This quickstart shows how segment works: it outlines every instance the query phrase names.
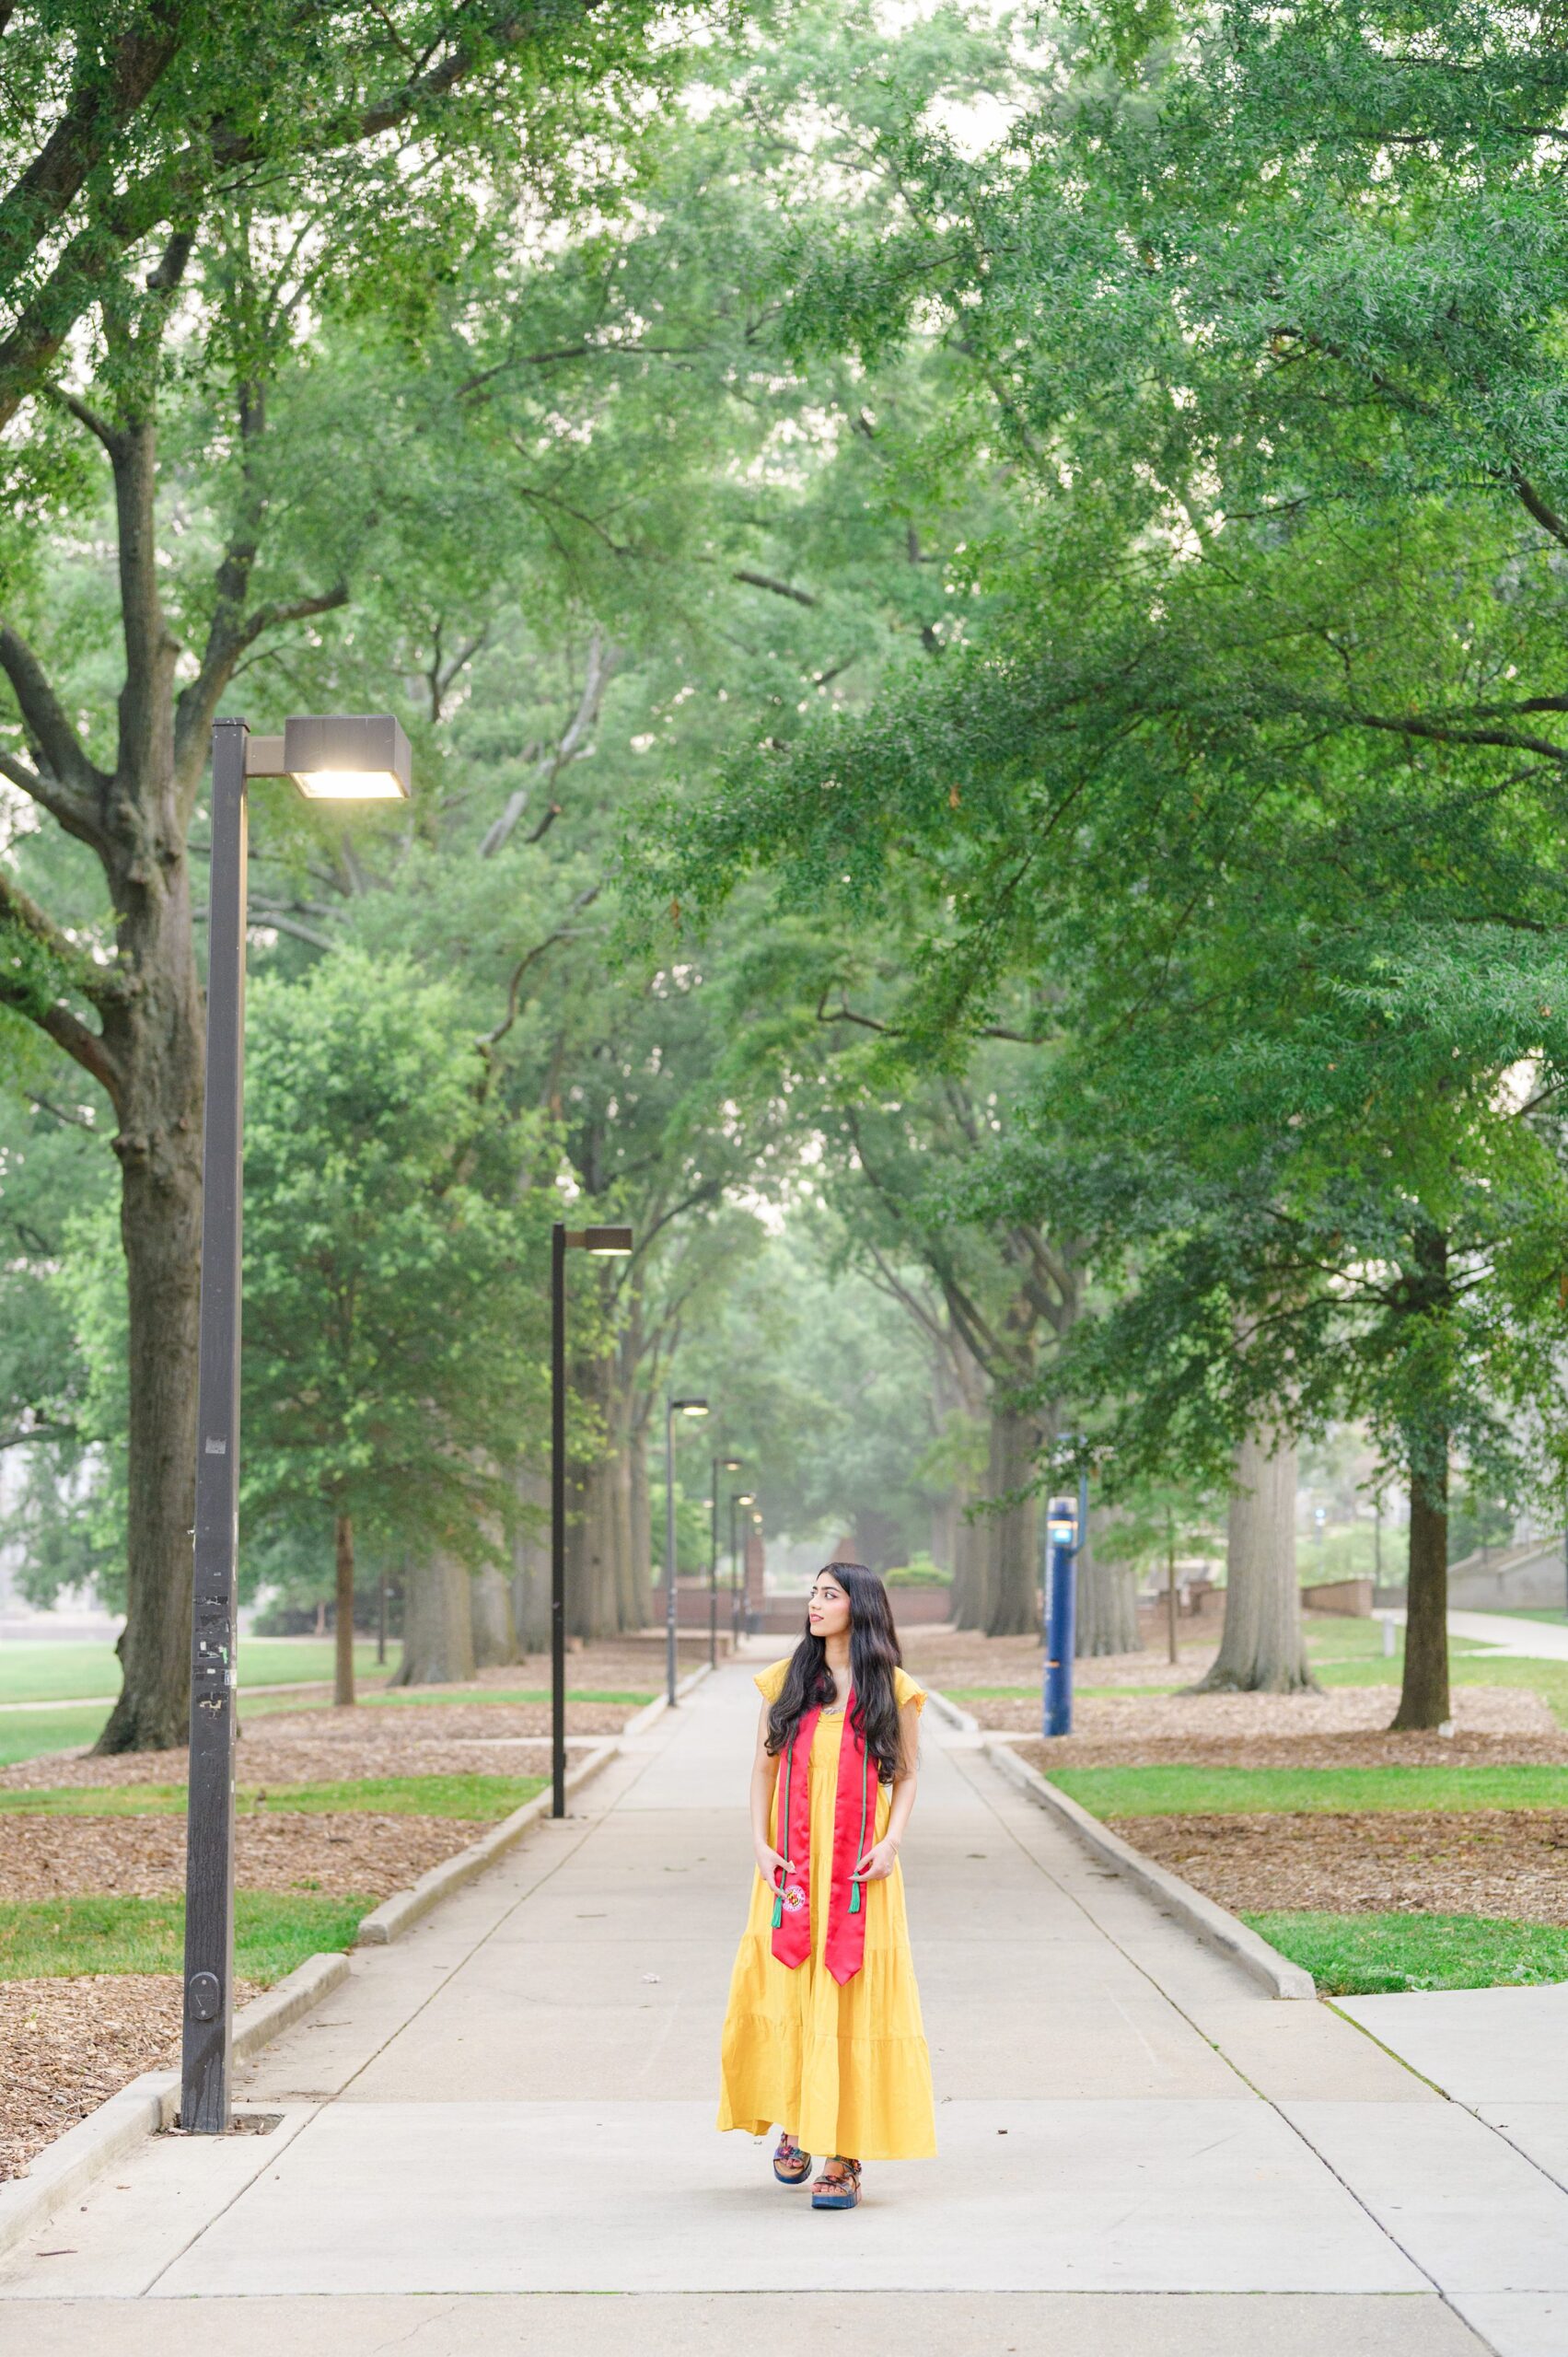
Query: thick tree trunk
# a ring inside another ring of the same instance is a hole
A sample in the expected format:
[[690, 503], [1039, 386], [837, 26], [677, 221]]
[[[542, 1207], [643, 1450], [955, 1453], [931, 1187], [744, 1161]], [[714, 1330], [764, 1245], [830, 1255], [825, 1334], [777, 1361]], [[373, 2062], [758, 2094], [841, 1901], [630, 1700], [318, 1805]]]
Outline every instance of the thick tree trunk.
[[1391, 1728], [1397, 1731], [1429, 1729], [1442, 1725], [1451, 1718], [1446, 1620], [1447, 1604], [1447, 1469], [1446, 1461], [1435, 1479], [1412, 1474], [1404, 1665], [1400, 1702]]
[[1090, 1511], [1087, 1542], [1078, 1555], [1075, 1621], [1075, 1652], [1081, 1657], [1125, 1654], [1139, 1651], [1136, 1568], [1129, 1562], [1109, 1561], [1094, 1546], [1097, 1533], [1103, 1537], [1109, 1520], [1103, 1508]]
[[335, 1518], [335, 1615], [334, 1705], [354, 1706], [355, 1700], [354, 1638], [354, 1539], [352, 1515], [340, 1512]]
[[470, 1584], [470, 1612], [475, 1668], [501, 1666], [516, 1662], [519, 1652], [508, 1583], [502, 1571], [488, 1565], [473, 1575]]
[[393, 1685], [411, 1686], [469, 1681], [475, 1676], [470, 1574], [459, 1560], [440, 1552], [411, 1568], [405, 1579], [403, 1657]]
[[105, 837], [99, 847], [116, 914], [120, 965], [132, 987], [102, 1008], [103, 1040], [118, 1072], [116, 1154], [122, 1169], [121, 1228], [127, 1271], [129, 1407], [127, 1446], [127, 1620], [119, 1645], [123, 1689], [97, 1745], [101, 1753], [163, 1748], [184, 1743], [188, 1731], [201, 1225], [204, 1018], [194, 950], [186, 840], [186, 801], [176, 777], [172, 694], [177, 643], [164, 627], [157, 596], [153, 544], [156, 451], [150, 426], [130, 432], [116, 470], [127, 669], [121, 702], [121, 769], [105, 801]]
[[[1032, 1495], [1020, 1499], [987, 1519], [988, 1535], [983, 1628], [989, 1636], [1028, 1633], [1039, 1626], [1038, 1503]], [[1034, 1476], [1039, 1441], [1038, 1422], [1032, 1415], [1008, 1407], [993, 1406], [988, 1493], [993, 1499], [1021, 1490]]]
[[970, 1521], [964, 1510], [971, 1502], [967, 1497], [960, 1500], [955, 1533], [954, 1571], [951, 1615], [956, 1629], [975, 1629], [980, 1626], [983, 1592], [986, 1527], [982, 1522]]
[[961, 1501], [955, 1492], [932, 1502], [929, 1510], [928, 1550], [933, 1561], [951, 1575], [956, 1576], [958, 1521]]
[[526, 1469], [519, 1464], [515, 1468], [513, 1479], [518, 1510], [513, 1515], [511, 1597], [514, 1624], [520, 1650], [530, 1655], [547, 1651], [550, 1643], [551, 1568], [549, 1517], [550, 1495], [548, 1477]]
[[1191, 1691], [1229, 1690], [1294, 1692], [1315, 1688], [1302, 1636], [1295, 1556], [1296, 1452], [1289, 1444], [1268, 1448], [1250, 1436], [1237, 1452], [1227, 1524], [1226, 1589], [1221, 1647], [1214, 1666]]

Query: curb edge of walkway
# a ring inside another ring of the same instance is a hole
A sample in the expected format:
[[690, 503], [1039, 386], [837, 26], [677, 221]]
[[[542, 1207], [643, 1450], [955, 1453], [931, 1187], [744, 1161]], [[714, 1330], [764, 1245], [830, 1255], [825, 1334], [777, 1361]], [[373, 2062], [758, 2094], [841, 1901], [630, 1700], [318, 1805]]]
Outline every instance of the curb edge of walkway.
[[[141, 2073], [34, 2156], [25, 2175], [0, 2184], [0, 2258], [69, 2201], [90, 2190], [109, 2168], [145, 2140], [170, 2127], [178, 2115], [180, 2083], [178, 2068]], [[318, 1952], [235, 2016], [232, 2061], [244, 2062], [308, 2011], [349, 1975], [350, 1958], [346, 1952]]]
[[[669, 1709], [669, 1696], [665, 1692], [645, 1705], [626, 1723], [616, 1740], [622, 1745], [630, 1738], [640, 1736]], [[711, 1674], [711, 1665], [703, 1662], [677, 1681], [676, 1699], [677, 1702], [691, 1689]]]
[[981, 1748], [1011, 1782], [1077, 1836], [1082, 1843], [1138, 1884], [1205, 1944], [1227, 1956], [1278, 2000], [1314, 2001], [1318, 1994], [1313, 1978], [1227, 1910], [1126, 1842], [1020, 1757], [1006, 1737], [990, 1734]]
[[[354, 1941], [355, 1948], [386, 1945], [412, 1926], [450, 1893], [473, 1879], [514, 1846], [533, 1825], [549, 1813], [553, 1796], [548, 1788], [504, 1818], [491, 1832], [426, 1872], [406, 1890], [394, 1894], [362, 1919]], [[572, 1794], [600, 1772], [620, 1752], [621, 1737], [610, 1737], [590, 1753], [565, 1777], [565, 1792]]]
[[[141, 2073], [33, 2156], [24, 2175], [0, 2183], [0, 2260], [69, 2201], [88, 2191], [113, 2165], [148, 2137], [172, 2127], [178, 2113], [181, 2074], [173, 2068]], [[552, 1794], [546, 1790], [502, 1821], [493, 1831], [431, 1871], [362, 1919], [354, 1946], [387, 1945], [511, 1848], [550, 1808]], [[351, 1951], [317, 1952], [235, 2016], [231, 2059], [236, 2064], [250, 2060], [345, 1980], [351, 1971]], [[579, 1788], [619, 1756], [626, 1729], [592, 1750], [565, 1779], [568, 1794]], [[668, 1706], [662, 1696], [639, 1717], [645, 1725]], [[678, 1686], [678, 1695], [709, 1672], [705, 1663]]]

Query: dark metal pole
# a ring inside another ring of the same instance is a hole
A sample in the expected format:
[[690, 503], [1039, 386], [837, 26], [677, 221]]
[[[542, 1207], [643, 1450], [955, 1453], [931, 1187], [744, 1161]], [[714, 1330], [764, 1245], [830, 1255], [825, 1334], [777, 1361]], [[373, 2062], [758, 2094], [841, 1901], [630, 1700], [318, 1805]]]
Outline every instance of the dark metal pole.
[[716, 1669], [718, 1534], [717, 1492], [717, 1473], [720, 1469], [720, 1461], [716, 1457], [712, 1459], [713, 1473], [710, 1501], [710, 1671]]
[[678, 1666], [676, 1566], [676, 1515], [674, 1492], [673, 1436], [673, 1399], [667, 1398], [666, 1436], [667, 1539], [667, 1697], [669, 1707], [676, 1707], [677, 1669]]
[[229, 2128], [234, 1929], [234, 1786], [237, 1547], [241, 1300], [243, 1032], [247, 891], [246, 725], [220, 719], [213, 731], [210, 894], [192, 1631], [180, 2124], [187, 2131], [214, 2134]]
[[553, 1224], [552, 1242], [552, 1584], [551, 1599], [552, 1817], [561, 1818], [565, 1815], [565, 1372], [564, 1290], [566, 1228], [563, 1223]]
[[736, 1514], [737, 1497], [732, 1492], [729, 1502], [729, 1541], [731, 1585], [732, 1643], [738, 1644], [740, 1637], [740, 1593], [737, 1553]]

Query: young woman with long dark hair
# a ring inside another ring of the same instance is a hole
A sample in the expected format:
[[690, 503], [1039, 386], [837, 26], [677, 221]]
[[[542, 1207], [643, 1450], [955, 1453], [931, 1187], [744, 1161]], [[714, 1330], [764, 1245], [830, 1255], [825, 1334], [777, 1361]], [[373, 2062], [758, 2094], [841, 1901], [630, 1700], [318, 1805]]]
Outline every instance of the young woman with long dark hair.
[[763, 2135], [776, 2122], [783, 2131], [772, 2162], [778, 2181], [794, 2187], [807, 2180], [814, 2151], [825, 2156], [812, 2196], [815, 2209], [851, 2209], [859, 2201], [862, 2161], [929, 2156], [936, 2150], [930, 2066], [908, 1935], [899, 1852], [915, 1799], [919, 1717], [925, 1693], [903, 1670], [887, 1589], [865, 1565], [833, 1562], [818, 1573], [808, 1598], [807, 1631], [792, 1655], [756, 1676], [763, 1698], [749, 1795], [757, 1873], [748, 1923], [734, 1968], [724, 2032], [719, 2128]]

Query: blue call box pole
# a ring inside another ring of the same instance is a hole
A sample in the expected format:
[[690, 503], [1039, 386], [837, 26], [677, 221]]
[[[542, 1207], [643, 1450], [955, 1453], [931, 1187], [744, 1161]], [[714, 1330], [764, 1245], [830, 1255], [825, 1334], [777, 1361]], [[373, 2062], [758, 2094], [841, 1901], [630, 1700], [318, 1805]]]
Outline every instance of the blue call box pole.
[[1075, 1560], [1084, 1542], [1087, 1518], [1087, 1479], [1081, 1475], [1076, 1503], [1063, 1496], [1051, 1500], [1048, 1522], [1049, 1563], [1047, 1587], [1046, 1639], [1042, 1701], [1042, 1734], [1046, 1736], [1065, 1736], [1072, 1732], [1073, 1686], [1075, 1643]]

